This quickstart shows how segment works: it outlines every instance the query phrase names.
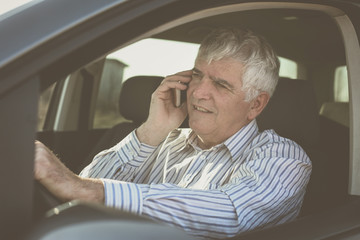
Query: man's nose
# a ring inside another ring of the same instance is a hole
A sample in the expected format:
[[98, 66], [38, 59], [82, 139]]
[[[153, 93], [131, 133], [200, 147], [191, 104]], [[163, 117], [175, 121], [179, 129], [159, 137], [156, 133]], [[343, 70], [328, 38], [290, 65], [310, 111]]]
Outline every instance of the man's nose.
[[212, 93], [213, 89], [213, 87], [210, 80], [205, 78], [195, 84], [193, 92], [193, 97], [197, 99], [209, 99]]

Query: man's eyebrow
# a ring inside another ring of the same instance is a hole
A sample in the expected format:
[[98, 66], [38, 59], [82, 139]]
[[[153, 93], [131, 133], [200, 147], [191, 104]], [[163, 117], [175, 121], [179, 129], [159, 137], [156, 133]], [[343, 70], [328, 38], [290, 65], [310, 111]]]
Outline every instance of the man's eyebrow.
[[[220, 78], [215, 78], [217, 77], [210, 76], [210, 80], [211, 79], [215, 82], [223, 85], [229, 89], [229, 90], [233, 91], [235, 88], [232, 84], [225, 80]], [[191, 70], [194, 72], [198, 74], [202, 74], [202, 71], [201, 71], [195, 67]]]
[[234, 90], [236, 88], [233, 85], [226, 80], [221, 78], [211, 77], [210, 78], [217, 83], [221, 84], [225, 86], [230, 90]]

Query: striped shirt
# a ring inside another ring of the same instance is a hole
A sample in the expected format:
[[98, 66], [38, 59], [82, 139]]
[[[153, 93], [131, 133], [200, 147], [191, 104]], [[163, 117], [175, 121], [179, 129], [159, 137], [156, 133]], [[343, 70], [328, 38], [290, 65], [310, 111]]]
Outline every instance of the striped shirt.
[[131, 212], [144, 215], [180, 228], [195, 236], [215, 238], [229, 237], [249, 230], [258, 229], [287, 222], [296, 218], [300, 210], [311, 171], [311, 164], [310, 160], [302, 148], [293, 141], [279, 136], [272, 130], [259, 131], [255, 119], [223, 143], [206, 150], [199, 148], [197, 144], [197, 135], [190, 129], [179, 129], [172, 131], [164, 141], [157, 148], [139, 142], [134, 131], [115, 146], [98, 154], [90, 165], [83, 170], [80, 175], [84, 177], [100, 178], [104, 181], [105, 205]]

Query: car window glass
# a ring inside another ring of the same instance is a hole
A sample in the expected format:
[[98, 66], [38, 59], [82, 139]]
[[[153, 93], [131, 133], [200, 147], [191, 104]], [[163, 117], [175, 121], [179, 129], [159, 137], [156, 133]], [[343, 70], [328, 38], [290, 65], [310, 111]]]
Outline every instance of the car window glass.
[[349, 102], [349, 98], [348, 81], [347, 67], [345, 66], [339, 66], [341, 67], [337, 67], [335, 71], [334, 84], [334, 101], [337, 102]]
[[299, 78], [298, 77], [298, 65], [296, 62], [286, 58], [280, 57], [279, 58], [280, 64], [279, 75], [282, 77], [287, 77], [293, 79]]

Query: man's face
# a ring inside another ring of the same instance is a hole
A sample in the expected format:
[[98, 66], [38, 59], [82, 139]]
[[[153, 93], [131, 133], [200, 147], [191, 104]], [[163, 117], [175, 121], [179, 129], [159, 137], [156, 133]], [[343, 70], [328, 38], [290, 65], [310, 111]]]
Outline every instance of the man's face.
[[252, 120], [252, 116], [250, 116], [251, 106], [251, 102], [245, 102], [245, 94], [241, 89], [242, 85], [243, 65], [239, 62], [233, 59], [225, 59], [217, 61], [213, 61], [209, 64], [201, 59], [197, 59], [195, 65], [191, 81], [187, 93], [187, 103], [189, 118], [189, 125], [203, 141], [208, 148], [224, 141]]

